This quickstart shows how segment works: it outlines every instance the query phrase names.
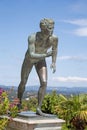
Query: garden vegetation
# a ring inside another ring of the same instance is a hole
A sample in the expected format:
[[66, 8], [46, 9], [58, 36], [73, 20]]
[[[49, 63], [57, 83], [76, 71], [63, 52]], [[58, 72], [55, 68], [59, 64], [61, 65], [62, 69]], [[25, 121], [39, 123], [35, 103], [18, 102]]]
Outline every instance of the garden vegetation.
[[[87, 94], [83, 94], [75, 95], [66, 96], [61, 94], [57, 94], [56, 91], [51, 92], [53, 93], [47, 94], [46, 94], [44, 99], [43, 102], [42, 107], [42, 111], [46, 113], [51, 114], [57, 115], [57, 117], [62, 119], [65, 120], [65, 124], [63, 125], [62, 130], [87, 130]], [[9, 115], [11, 117], [16, 117], [18, 112], [17, 101], [18, 100], [15, 100], [12, 102], [9, 101], [8, 94], [6, 92], [2, 91], [2, 93], [0, 90], [0, 116], [5, 115]], [[29, 97], [29, 100], [23, 100], [22, 104], [22, 108], [21, 111], [25, 110], [36, 111], [37, 105], [37, 98], [35, 97]], [[8, 124], [9, 122], [10, 121], [6, 118], [0, 118], [0, 130], [4, 130]]]

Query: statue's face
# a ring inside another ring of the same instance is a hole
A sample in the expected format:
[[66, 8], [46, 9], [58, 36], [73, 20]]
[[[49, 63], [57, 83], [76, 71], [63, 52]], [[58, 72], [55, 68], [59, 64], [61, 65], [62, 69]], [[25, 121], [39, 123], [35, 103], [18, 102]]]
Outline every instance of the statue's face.
[[48, 36], [51, 36], [53, 34], [54, 24], [47, 24], [49, 25], [45, 25], [45, 26], [41, 28], [42, 32]]
[[53, 33], [54, 25], [53, 24], [49, 24], [49, 26], [48, 24], [46, 28], [47, 34], [51, 36]]

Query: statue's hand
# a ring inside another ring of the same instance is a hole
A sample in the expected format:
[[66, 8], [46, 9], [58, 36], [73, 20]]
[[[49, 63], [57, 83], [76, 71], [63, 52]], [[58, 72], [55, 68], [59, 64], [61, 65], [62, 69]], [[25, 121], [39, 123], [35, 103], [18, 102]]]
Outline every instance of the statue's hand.
[[52, 56], [52, 53], [54, 52], [50, 51], [49, 52], [48, 51], [46, 55], [48, 56], [46, 57]]
[[54, 74], [56, 70], [56, 66], [55, 63], [52, 63], [50, 67], [52, 70]]

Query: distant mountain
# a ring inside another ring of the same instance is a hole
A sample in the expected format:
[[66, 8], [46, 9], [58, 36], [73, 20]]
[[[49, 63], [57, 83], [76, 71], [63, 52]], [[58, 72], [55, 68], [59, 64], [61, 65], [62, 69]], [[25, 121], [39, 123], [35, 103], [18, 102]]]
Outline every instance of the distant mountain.
[[[87, 87], [47, 87], [47, 93], [49, 93], [53, 91], [56, 91], [58, 94], [61, 93], [65, 95], [75, 94], [86, 93], [87, 93]], [[29, 86], [31, 87], [26, 87], [26, 91], [38, 91], [39, 87], [37, 86], [31, 86], [33, 87]]]
[[76, 94], [87, 93], [87, 87], [50, 87], [46, 89], [49, 91], [47, 92], [52, 91], [53, 91], [53, 90], [57, 92], [57, 93], [61, 93], [65, 95]]
[[[87, 93], [87, 87], [47, 87], [47, 93], [51, 93], [52, 91], [56, 91], [59, 95], [60, 93], [66, 95], [74, 94]], [[26, 86], [26, 90], [25, 91], [33, 92], [37, 92], [39, 88], [38, 86], [28, 86], [30, 87]], [[17, 90], [17, 86], [8, 86], [0, 85], [0, 88], [2, 88], [6, 90], [12, 89]]]

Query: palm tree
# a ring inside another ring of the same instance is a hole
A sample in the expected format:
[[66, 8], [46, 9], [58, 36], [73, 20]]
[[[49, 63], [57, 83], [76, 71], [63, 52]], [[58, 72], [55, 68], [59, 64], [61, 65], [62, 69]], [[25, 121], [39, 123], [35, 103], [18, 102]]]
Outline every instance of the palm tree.
[[64, 119], [66, 120], [66, 124], [68, 128], [71, 127], [73, 127], [73, 129], [78, 130], [84, 130], [87, 124], [87, 104], [86, 106], [87, 102], [87, 95], [73, 95], [75, 96], [71, 95], [70, 97], [65, 97], [65, 96], [60, 94], [59, 97], [60, 101], [59, 99], [59, 103], [56, 107], [55, 105], [55, 112], [53, 112], [59, 116], [59, 117]]

